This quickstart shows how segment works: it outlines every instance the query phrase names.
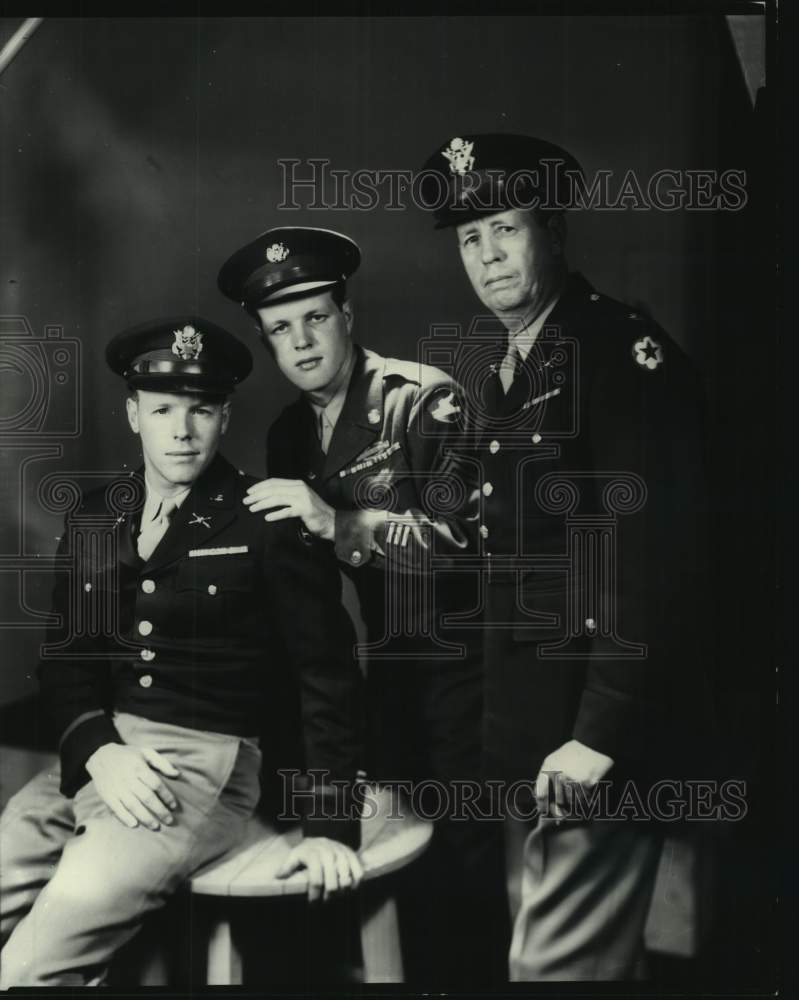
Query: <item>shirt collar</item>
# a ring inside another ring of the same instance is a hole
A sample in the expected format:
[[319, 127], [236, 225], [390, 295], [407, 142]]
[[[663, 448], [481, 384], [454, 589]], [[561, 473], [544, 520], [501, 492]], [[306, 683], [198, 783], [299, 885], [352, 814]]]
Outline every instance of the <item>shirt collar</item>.
[[145, 472], [146, 497], [142, 515], [142, 524], [155, 517], [160, 508], [162, 503], [167, 500], [177, 508], [179, 508], [186, 498], [191, 490], [190, 486], [179, 493], [167, 498], [161, 495], [153, 486]]
[[355, 353], [353, 353], [350, 363], [350, 370], [348, 375], [325, 406], [314, 403], [308, 396], [308, 401], [318, 421], [322, 415], [325, 422], [334, 428], [339, 418], [345, 403], [347, 393], [355, 366]]
[[517, 332], [509, 336], [508, 347], [514, 346], [521, 357], [522, 361], [526, 361], [536, 339], [550, 314], [559, 300], [561, 295], [557, 295], [550, 303], [535, 319], [532, 323], [527, 325]]

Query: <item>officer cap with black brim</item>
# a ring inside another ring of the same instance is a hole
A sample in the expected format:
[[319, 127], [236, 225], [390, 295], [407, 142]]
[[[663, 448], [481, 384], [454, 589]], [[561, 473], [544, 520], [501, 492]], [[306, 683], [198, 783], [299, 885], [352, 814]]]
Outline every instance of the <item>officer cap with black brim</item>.
[[583, 180], [583, 171], [577, 160], [563, 148], [540, 138], [510, 133], [458, 135], [439, 147], [423, 165], [418, 188], [421, 207], [434, 211], [436, 229], [446, 228], [513, 208], [559, 211], [574, 207], [576, 180]]
[[251, 310], [274, 303], [290, 296], [294, 298], [319, 293], [347, 279], [357, 270], [361, 259], [360, 248], [348, 237], [330, 230], [307, 227], [284, 227], [270, 229], [234, 253], [223, 265], [218, 276], [218, 287], [225, 296]]
[[227, 395], [250, 374], [254, 362], [249, 349], [228, 331], [202, 317], [194, 315], [180, 315], [155, 320], [124, 330], [115, 336], [106, 347], [105, 358], [111, 370], [126, 379], [129, 388], [174, 393], [210, 395]]

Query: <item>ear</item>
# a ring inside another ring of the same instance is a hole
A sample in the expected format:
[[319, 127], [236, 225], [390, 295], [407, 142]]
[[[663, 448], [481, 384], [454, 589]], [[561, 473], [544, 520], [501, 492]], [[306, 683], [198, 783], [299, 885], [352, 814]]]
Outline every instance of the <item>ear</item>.
[[132, 431], [137, 434], [139, 433], [138, 408], [138, 401], [132, 397], [127, 397], [126, 402], [126, 411], [129, 424]]
[[231, 410], [231, 402], [227, 399], [222, 405], [221, 434], [225, 434], [227, 430], [229, 422]]
[[349, 300], [345, 300], [342, 305], [342, 312], [344, 315], [348, 334], [351, 335], [354, 318], [354, 311], [351, 303]]
[[547, 219], [547, 226], [550, 236], [550, 243], [553, 255], [558, 256], [563, 256], [567, 235], [567, 224], [564, 212], [555, 212]]

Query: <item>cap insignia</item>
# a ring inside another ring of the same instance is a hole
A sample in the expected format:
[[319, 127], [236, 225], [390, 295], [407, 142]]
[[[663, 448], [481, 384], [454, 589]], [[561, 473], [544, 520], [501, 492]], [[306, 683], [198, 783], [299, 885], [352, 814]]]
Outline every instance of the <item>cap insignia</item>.
[[181, 330], [174, 330], [175, 341], [172, 346], [172, 352], [183, 360], [196, 360], [199, 356], [202, 350], [202, 334], [191, 325], [187, 325]]
[[266, 248], [266, 258], [269, 263], [280, 263], [287, 259], [290, 254], [289, 249], [282, 243], [275, 243]]
[[463, 175], [474, 168], [475, 159], [473, 155], [472, 156], [474, 144], [461, 138], [457, 137], [452, 139], [448, 148], [442, 151], [442, 155], [448, 160], [451, 173]]

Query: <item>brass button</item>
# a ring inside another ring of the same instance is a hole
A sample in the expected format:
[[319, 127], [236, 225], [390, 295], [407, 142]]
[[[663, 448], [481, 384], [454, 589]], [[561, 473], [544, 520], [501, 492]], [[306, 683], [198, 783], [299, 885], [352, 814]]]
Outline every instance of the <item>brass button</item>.
[[209, 584], [207, 590], [208, 594], [212, 596], [216, 595], [218, 591], [217, 585], [213, 584]]
[[351, 554], [350, 558], [350, 562], [354, 565], [359, 565], [362, 560], [362, 553], [358, 550], [354, 550]]
[[484, 539], [488, 537], [489, 533], [488, 528], [484, 525], [480, 525], [479, 532], [480, 536]]
[[140, 658], [146, 662], [150, 662], [155, 659], [156, 654], [153, 650], [145, 648], [140, 651]]
[[590, 300], [594, 302], [598, 301], [600, 296], [596, 293], [592, 293], [590, 296]]
[[483, 484], [482, 491], [484, 496], [489, 497], [493, 492], [494, 488], [492, 482], [487, 482]]
[[146, 579], [142, 581], [141, 586], [142, 591], [147, 594], [150, 594], [154, 592], [156, 588], [155, 582], [151, 579]]
[[489, 445], [489, 450], [491, 454], [496, 454], [500, 449], [500, 443], [496, 440], [492, 440]]
[[87, 593], [92, 591], [92, 583], [87, 581], [84, 585], [84, 589]]
[[595, 631], [596, 627], [596, 621], [592, 618], [587, 618], [585, 622], [586, 628], [590, 631]]
[[148, 674], [144, 674], [139, 677], [139, 685], [144, 688], [148, 688], [152, 686], [153, 680], [152, 676]]
[[147, 636], [151, 634], [153, 630], [153, 626], [151, 622], [145, 620], [139, 621], [138, 629], [139, 633], [143, 636]]
[[542, 438], [540, 434], [540, 433], [537, 432], [533, 434], [531, 439], [533, 444], [537, 444], [541, 442]]

